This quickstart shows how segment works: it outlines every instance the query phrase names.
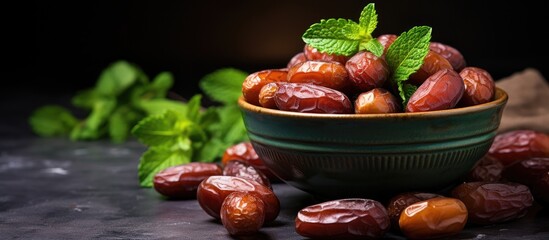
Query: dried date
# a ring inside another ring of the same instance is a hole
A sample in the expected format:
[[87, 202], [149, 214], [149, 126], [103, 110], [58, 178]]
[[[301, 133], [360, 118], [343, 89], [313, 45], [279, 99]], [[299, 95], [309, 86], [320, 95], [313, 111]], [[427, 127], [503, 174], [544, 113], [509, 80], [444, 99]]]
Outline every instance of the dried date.
[[398, 99], [388, 91], [382, 88], [376, 88], [369, 91], [360, 94], [357, 98], [355, 102], [355, 113], [360, 114], [385, 113], [393, 113], [401, 111], [401, 108]]
[[242, 85], [242, 93], [245, 100], [249, 103], [258, 106], [260, 105], [259, 100], [259, 94], [262, 87], [269, 83], [274, 82], [286, 82], [287, 78], [288, 70], [274, 69], [272, 70], [265, 70], [253, 73], [247, 76]]
[[415, 92], [410, 98], [406, 107], [406, 112], [423, 112], [428, 111], [449, 109], [455, 107], [462, 96], [464, 91], [464, 84], [462, 79], [454, 70], [448, 69], [443, 69], [429, 77]]
[[279, 110], [308, 113], [326, 113], [339, 114], [352, 113], [352, 105], [348, 97], [344, 94], [336, 90], [312, 84], [285, 83], [287, 84], [280, 84], [275, 96], [275, 102]]
[[233, 160], [228, 162], [225, 166], [223, 170], [223, 175], [228, 176], [232, 176], [239, 177], [255, 181], [268, 187], [272, 189], [270, 182], [266, 176], [260, 171], [250, 164], [241, 160]]
[[267, 176], [269, 180], [274, 181], [279, 180], [265, 165], [263, 161], [257, 154], [250, 142], [241, 142], [231, 146], [225, 150], [222, 159], [222, 165], [226, 166], [229, 161], [234, 160], [240, 160], [248, 163], [253, 166]]
[[456, 49], [446, 44], [444, 44], [437, 42], [431, 42], [429, 48], [430, 50], [435, 52], [442, 56], [443, 57], [448, 60], [448, 61], [452, 66], [454, 70], [459, 72], [460, 71], [464, 68], [466, 67], [466, 62], [462, 54]]
[[497, 160], [489, 156], [485, 156], [481, 159], [477, 163], [465, 178], [466, 182], [474, 182], [478, 181], [489, 182], [496, 182], [500, 180], [502, 175], [502, 172], [504, 168], [503, 164]]
[[531, 130], [514, 130], [505, 133], [499, 134], [495, 137], [494, 141], [489, 150], [488, 155], [500, 161], [504, 166], [508, 166], [516, 162], [536, 157], [549, 157], [549, 135], [544, 133]]
[[252, 194], [245, 192], [233, 192], [226, 197], [221, 207], [220, 217], [222, 223], [229, 233], [229, 234], [237, 236], [255, 234], [263, 225], [265, 218], [265, 204], [261, 199]]
[[375, 56], [372, 52], [363, 51], [356, 54], [348, 60], [345, 65], [345, 69], [347, 70], [349, 77], [355, 87], [362, 91], [368, 91], [373, 89], [382, 87], [385, 83], [389, 75], [389, 70], [387, 64], [383, 58]]
[[307, 60], [319, 61], [323, 61], [328, 62], [334, 61], [344, 65], [345, 63], [348, 59], [348, 57], [343, 55], [330, 54], [321, 52], [317, 49], [307, 44], [304, 47], [304, 48], [303, 52]]
[[459, 103], [460, 106], [471, 106], [480, 104], [488, 102], [492, 100], [494, 96], [495, 92], [495, 84], [493, 79], [489, 73], [483, 69], [475, 67], [466, 67], [460, 72], [460, 76], [461, 76], [464, 82], [465, 91]]
[[218, 175], [222, 175], [222, 171], [221, 167], [213, 163], [202, 163], [194, 162], [186, 164], [170, 167], [163, 170], [156, 174], [153, 179], [153, 185], [155, 190], [159, 193], [170, 198], [195, 198], [197, 189], [200, 183], [209, 176]]
[[348, 74], [344, 66], [337, 62], [308, 61], [295, 65], [289, 69], [287, 77], [289, 82], [294, 83], [307, 83], [322, 86], [340, 91], [347, 89], [352, 84], [348, 78]]

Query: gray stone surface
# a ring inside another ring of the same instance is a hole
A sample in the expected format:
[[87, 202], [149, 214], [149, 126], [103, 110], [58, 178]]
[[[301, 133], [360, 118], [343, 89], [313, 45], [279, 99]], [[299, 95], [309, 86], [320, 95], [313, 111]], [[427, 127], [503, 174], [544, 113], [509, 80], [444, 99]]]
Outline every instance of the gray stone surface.
[[[137, 178], [137, 167], [139, 156], [144, 150], [143, 146], [135, 142], [116, 145], [109, 142], [73, 142], [62, 139], [41, 139], [33, 137], [23, 137], [9, 140], [0, 136], [0, 239], [231, 239], [222, 225], [212, 219], [202, 211], [196, 200], [172, 201], [164, 199], [152, 189], [139, 188]], [[549, 212], [536, 205], [527, 216], [517, 221], [484, 227], [470, 227], [452, 239], [549, 239]], [[294, 232], [294, 219], [297, 212], [303, 207], [315, 203], [315, 198], [308, 194], [281, 183], [274, 185], [275, 191], [281, 201], [282, 212], [276, 221], [262, 228], [260, 233], [249, 239], [303, 239]], [[400, 235], [388, 234], [387, 239], [403, 239]]]

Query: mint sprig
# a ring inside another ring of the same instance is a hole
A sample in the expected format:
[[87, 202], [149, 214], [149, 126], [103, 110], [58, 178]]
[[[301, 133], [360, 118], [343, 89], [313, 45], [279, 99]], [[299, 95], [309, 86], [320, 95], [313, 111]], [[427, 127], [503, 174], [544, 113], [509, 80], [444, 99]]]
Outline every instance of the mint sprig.
[[390, 81], [398, 87], [399, 94], [404, 104], [406, 104], [409, 98], [416, 89], [412, 85], [403, 83], [408, 79], [410, 75], [416, 72], [421, 66], [429, 50], [429, 45], [432, 31], [431, 27], [425, 26], [417, 26], [406, 32], [403, 32], [391, 45], [387, 51], [386, 58], [391, 74]]
[[359, 51], [366, 50], [371, 52], [378, 57], [383, 54], [383, 48], [379, 42], [371, 35], [377, 26], [377, 15], [374, 4], [370, 2], [362, 11], [359, 19], [359, 23], [346, 19], [333, 19], [323, 20], [310, 26], [302, 36], [303, 41], [323, 53], [351, 56]]

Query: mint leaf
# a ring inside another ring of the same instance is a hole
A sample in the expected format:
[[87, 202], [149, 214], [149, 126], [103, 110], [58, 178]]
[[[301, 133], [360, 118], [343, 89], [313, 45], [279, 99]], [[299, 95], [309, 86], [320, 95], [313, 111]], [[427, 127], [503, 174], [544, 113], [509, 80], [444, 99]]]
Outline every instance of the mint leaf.
[[420, 68], [423, 63], [423, 61], [429, 50], [429, 44], [430, 42], [432, 29], [427, 26], [421, 26], [417, 27], [414, 27], [407, 32], [403, 32], [394, 42], [387, 51], [386, 58], [391, 74], [391, 81], [397, 85], [399, 90], [399, 94], [404, 102], [407, 102], [407, 98], [404, 92], [403, 82], [407, 80], [411, 74], [415, 73]]
[[29, 122], [34, 132], [40, 136], [44, 137], [63, 136], [68, 136], [72, 129], [79, 121], [66, 109], [60, 106], [56, 105], [48, 105], [40, 108], [34, 111], [30, 117]]
[[71, 131], [70, 139], [75, 140], [92, 140], [100, 138], [104, 132], [105, 129], [103, 129], [107, 120], [116, 107], [117, 99], [109, 98], [103, 98], [93, 103], [91, 114], [85, 119]]
[[185, 115], [189, 121], [196, 122], [198, 122], [200, 116], [201, 100], [202, 96], [200, 94], [196, 94], [198, 95], [195, 95], [188, 101]]
[[379, 57], [383, 54], [384, 49], [383, 45], [376, 39], [374, 38], [369, 41], [361, 43], [359, 49], [361, 50], [359, 51], [366, 50], [372, 53], [376, 56]]
[[170, 145], [174, 145], [192, 123], [186, 120], [180, 119], [178, 115], [172, 111], [168, 110], [163, 113], [164, 114], [150, 116], [140, 121], [132, 130], [132, 132], [142, 143], [151, 146]]
[[117, 96], [132, 85], [137, 79], [140, 73], [131, 65], [127, 62], [123, 61], [119, 61], [112, 64], [102, 72], [99, 78], [95, 89], [101, 95], [114, 97]]
[[[413, 94], [414, 94], [418, 87], [414, 85], [405, 83], [402, 84], [398, 86], [399, 90], [399, 92], [403, 94], [404, 96], [405, 101], [403, 102], [403, 106], [406, 106], [408, 101]], [[400, 83], [402, 83], [401, 81]]]
[[195, 151], [192, 157], [192, 161], [207, 162], [212, 162], [221, 157], [226, 149], [233, 144], [228, 144], [224, 142], [217, 138], [211, 138], [210, 140], [206, 142], [199, 148]]
[[213, 136], [222, 139], [223, 142], [230, 144], [236, 143], [247, 139], [247, 133], [243, 121], [239, 107], [236, 105], [231, 105], [218, 108], [218, 112], [221, 121], [217, 124], [210, 127], [210, 129], [213, 129]]
[[108, 121], [108, 129], [109, 135], [112, 141], [116, 143], [121, 143], [127, 139], [130, 132], [130, 128], [138, 121], [143, 117], [143, 115], [127, 106], [118, 107], [110, 117]]
[[160, 171], [169, 167], [187, 163], [189, 163], [191, 158], [189, 157], [192, 155], [192, 151], [188, 151], [178, 150], [174, 151], [165, 148], [151, 147], [141, 156], [139, 165], [138, 166], [138, 174], [141, 187], [153, 187], [153, 179], [156, 174]]
[[374, 31], [377, 26], [378, 21], [377, 18], [377, 14], [375, 10], [375, 5], [374, 3], [370, 3], [366, 6], [365, 6], [360, 15], [359, 22], [360, 27], [363, 29], [364, 33], [365, 34], [370, 36], [371, 38], [371, 33]]
[[216, 101], [226, 104], [237, 104], [238, 99], [241, 95], [242, 89], [242, 84], [248, 74], [242, 71], [236, 69], [230, 68], [225, 68], [216, 71], [205, 76], [201, 79], [199, 83], [200, 87], [209, 98]]
[[99, 94], [93, 89], [88, 89], [78, 92], [71, 100], [72, 104], [76, 107], [82, 108], [85, 109], [92, 109], [94, 104], [94, 102], [98, 101], [100, 98]]
[[184, 116], [187, 111], [187, 104], [183, 102], [179, 101], [159, 98], [160, 99], [153, 99], [146, 101], [139, 101], [137, 108], [143, 111], [149, 115], [156, 115], [164, 113], [167, 109], [179, 115]]
[[360, 26], [352, 20], [340, 19], [330, 19], [326, 20], [322, 19], [321, 21], [310, 26], [303, 35], [302, 38], [304, 42], [317, 49], [322, 52], [330, 54], [335, 54], [348, 56], [352, 55], [358, 51], [358, 47], [360, 43], [360, 35], [359, 31]]
[[168, 90], [172, 87], [173, 83], [173, 75], [169, 72], [160, 72], [154, 79], [151, 84], [150, 83], [151, 88], [155, 90], [155, 97], [165, 97]]

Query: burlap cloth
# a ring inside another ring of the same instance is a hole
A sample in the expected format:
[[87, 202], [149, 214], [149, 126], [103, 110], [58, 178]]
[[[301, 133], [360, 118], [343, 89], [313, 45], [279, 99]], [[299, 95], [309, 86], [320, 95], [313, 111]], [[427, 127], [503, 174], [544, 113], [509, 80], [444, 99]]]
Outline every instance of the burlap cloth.
[[504, 109], [502, 120], [498, 132], [502, 132], [519, 129], [530, 129], [539, 131], [549, 133], [549, 84], [537, 70], [529, 68], [521, 72], [516, 73], [506, 78], [496, 81], [496, 86], [507, 92], [509, 96], [508, 102]]

